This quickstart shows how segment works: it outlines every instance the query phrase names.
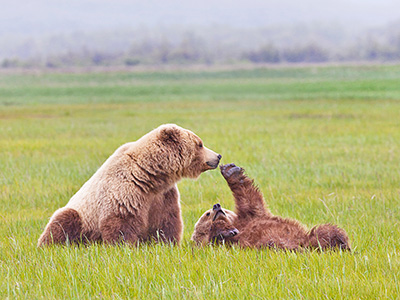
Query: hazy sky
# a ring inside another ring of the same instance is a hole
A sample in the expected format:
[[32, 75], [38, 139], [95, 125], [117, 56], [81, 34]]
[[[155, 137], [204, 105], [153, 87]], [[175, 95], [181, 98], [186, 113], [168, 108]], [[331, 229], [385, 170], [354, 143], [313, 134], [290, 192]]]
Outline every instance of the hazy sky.
[[400, 0], [338, 0], [332, 1], [310, 0], [247, 0], [243, 1], [227, 0], [167, 0], [162, 1], [150, 0], [107, 0], [16, 0], [8, 1], [0, 0], [0, 35], [27, 34], [43, 34], [67, 32], [78, 30], [96, 30], [121, 28], [126, 27], [176, 25], [211, 25], [215, 24], [239, 27], [257, 27], [305, 22], [344, 23], [350, 26], [377, 26], [400, 20]]

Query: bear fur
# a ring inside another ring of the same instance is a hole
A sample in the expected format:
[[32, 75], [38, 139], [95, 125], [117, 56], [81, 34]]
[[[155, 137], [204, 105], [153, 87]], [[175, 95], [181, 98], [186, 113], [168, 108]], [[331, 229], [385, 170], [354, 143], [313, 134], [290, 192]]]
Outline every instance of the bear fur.
[[235, 199], [235, 212], [223, 209], [219, 204], [215, 204], [212, 209], [206, 211], [196, 223], [194, 232], [191, 239], [199, 245], [213, 243], [238, 244], [242, 247], [269, 248], [292, 250], [300, 250], [306, 248], [325, 250], [326, 249], [335, 249], [350, 250], [349, 240], [345, 231], [335, 225], [328, 224], [318, 225], [309, 230], [298, 221], [273, 215], [265, 206], [263, 196], [252, 180], [245, 175], [243, 169], [232, 164], [220, 166], [221, 172], [228, 184], [232, 192]]
[[116, 243], [122, 241], [133, 244], [140, 242], [159, 240], [166, 242], [179, 243], [182, 237], [183, 225], [180, 206], [180, 196], [176, 183], [183, 177], [196, 178], [203, 172], [217, 167], [222, 156], [203, 146], [202, 140], [192, 132], [173, 124], [166, 124], [155, 129], [136, 141], [125, 144], [118, 148], [70, 200], [65, 207], [59, 209], [54, 213], [38, 241], [38, 246], [53, 244], [100, 241], [111, 243]]

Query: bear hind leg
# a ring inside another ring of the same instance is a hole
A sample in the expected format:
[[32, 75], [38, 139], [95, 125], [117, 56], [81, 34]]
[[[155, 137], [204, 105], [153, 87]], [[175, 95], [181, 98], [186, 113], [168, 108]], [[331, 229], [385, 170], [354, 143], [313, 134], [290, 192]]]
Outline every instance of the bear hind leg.
[[335, 225], [329, 224], [324, 224], [322, 225], [316, 226], [312, 228], [308, 236], [308, 243], [309, 247], [323, 250], [332, 249], [351, 250], [347, 233], [342, 229]]
[[77, 242], [81, 239], [82, 227], [82, 221], [79, 214], [76, 210], [69, 208], [62, 208], [53, 215], [39, 239], [38, 243], [38, 247], [53, 244], [64, 244]]

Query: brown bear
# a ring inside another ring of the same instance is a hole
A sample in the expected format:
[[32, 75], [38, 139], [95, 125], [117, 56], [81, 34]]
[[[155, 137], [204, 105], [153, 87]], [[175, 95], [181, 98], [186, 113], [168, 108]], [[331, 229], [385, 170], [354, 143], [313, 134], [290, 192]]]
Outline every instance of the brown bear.
[[228, 184], [232, 192], [235, 199], [235, 207], [236, 213], [221, 208], [220, 204], [215, 204], [212, 209], [205, 212], [198, 221], [195, 226], [195, 230], [191, 239], [198, 244], [216, 243], [237, 244], [242, 247], [269, 248], [292, 250], [300, 250], [305, 248], [309, 248], [322, 250], [329, 249], [335, 249], [350, 250], [349, 240], [345, 231], [335, 225], [328, 224], [318, 225], [309, 230], [298, 221], [273, 215], [265, 206], [263, 196], [252, 180], [245, 175], [243, 169], [232, 164], [220, 166], [221, 172]]
[[180, 195], [176, 184], [182, 177], [196, 178], [203, 172], [217, 167], [221, 158], [220, 155], [206, 148], [200, 138], [192, 132], [173, 124], [166, 124], [155, 129], [136, 141], [125, 144], [118, 148], [70, 200], [65, 207], [59, 209], [54, 213], [38, 241], [38, 246], [53, 244], [62, 244], [74, 242], [82, 242], [101, 241], [109, 243], [116, 243], [122, 241], [133, 244], [146, 241], [159, 240], [166, 242], [179, 243], [182, 237], [183, 225], [180, 206]]

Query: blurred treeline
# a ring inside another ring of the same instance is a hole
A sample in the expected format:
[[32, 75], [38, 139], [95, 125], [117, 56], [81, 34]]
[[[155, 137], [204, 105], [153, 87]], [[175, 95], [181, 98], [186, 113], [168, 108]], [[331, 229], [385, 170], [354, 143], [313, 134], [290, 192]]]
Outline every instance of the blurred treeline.
[[256, 29], [242, 29], [220, 26], [181, 28], [171, 26], [164, 28], [148, 28], [124, 29], [94, 32], [77, 32], [48, 36], [0, 36], [0, 68], [25, 67], [46, 67], [53, 68], [75, 66], [122, 66], [175, 64], [228, 64], [245, 62], [260, 63], [290, 63], [351, 62], [374, 61], [383, 62], [400, 61], [400, 22], [383, 27], [371, 29], [355, 29], [338, 25], [304, 24]]

